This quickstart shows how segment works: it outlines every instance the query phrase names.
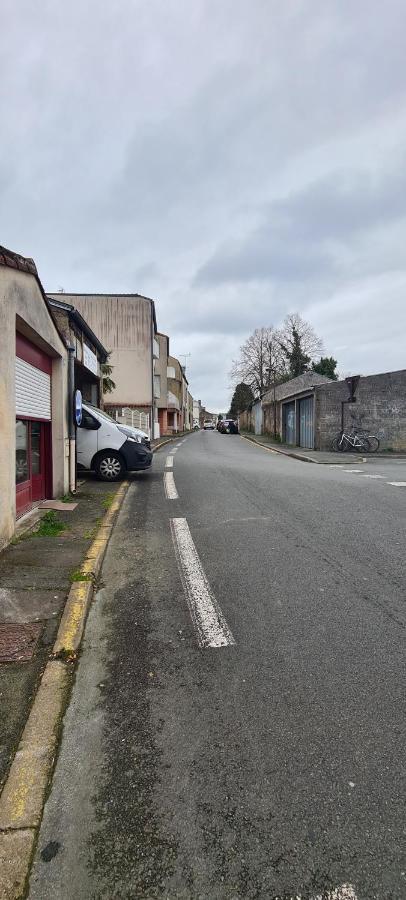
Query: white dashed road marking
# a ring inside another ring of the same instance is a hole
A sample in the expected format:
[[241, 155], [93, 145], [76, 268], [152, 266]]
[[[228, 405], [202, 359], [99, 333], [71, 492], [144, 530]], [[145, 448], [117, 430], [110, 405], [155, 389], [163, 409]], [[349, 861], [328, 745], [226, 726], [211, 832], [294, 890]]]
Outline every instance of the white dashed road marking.
[[175, 500], [179, 499], [179, 496], [176, 487], [173, 474], [172, 472], [164, 472], [164, 486], [166, 498], [170, 500]]
[[199, 648], [216, 648], [234, 645], [235, 641], [221, 610], [212, 592], [201, 563], [186, 519], [182, 518], [171, 518], [171, 530], [179, 568], [191, 617], [197, 633]]
[[173, 468], [173, 455], [169, 455], [166, 459], [166, 466], [165, 464], [166, 469], [170, 469]]
[[394, 481], [386, 483], [389, 485], [401, 487], [406, 487], [406, 482], [402, 481], [398, 482], [399, 481]]
[[[357, 897], [353, 887], [351, 884], [343, 884], [342, 886], [327, 892], [312, 897], [312, 900], [357, 900]], [[295, 898], [292, 898], [292, 900], [301, 900], [300, 895]]]
[[363, 473], [363, 477], [371, 479], [384, 479], [386, 476], [378, 474], [371, 474]]
[[356, 469], [344, 469], [343, 471], [347, 473], [362, 473], [362, 470]]

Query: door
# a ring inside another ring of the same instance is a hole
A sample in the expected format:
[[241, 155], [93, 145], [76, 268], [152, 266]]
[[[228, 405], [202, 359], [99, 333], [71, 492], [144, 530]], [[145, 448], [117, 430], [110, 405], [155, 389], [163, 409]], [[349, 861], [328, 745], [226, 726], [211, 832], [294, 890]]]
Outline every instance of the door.
[[19, 517], [29, 509], [32, 503], [47, 498], [47, 459], [50, 454], [48, 449], [49, 433], [49, 424], [44, 422], [17, 419], [16, 424], [16, 512]]
[[31, 471], [32, 493], [32, 501], [45, 499], [47, 492], [46, 478], [47, 472], [46, 467], [48, 436], [48, 432], [49, 426], [45, 423], [32, 421], [30, 424], [30, 457]]
[[314, 407], [314, 400], [312, 396], [299, 400], [299, 445], [304, 448], [313, 449], [314, 445], [314, 417], [313, 413]]
[[253, 410], [254, 408], [255, 424], [255, 434], [258, 435], [262, 434], [262, 405], [260, 401], [254, 405]]
[[82, 419], [81, 424], [77, 429], [76, 439], [77, 457], [77, 464], [87, 469], [91, 467], [92, 460], [98, 449], [98, 431], [100, 428], [100, 423], [84, 406], [82, 409]]
[[30, 508], [32, 500], [30, 469], [29, 436], [29, 422], [17, 420], [16, 425], [16, 511], [17, 515], [21, 515]]
[[295, 401], [283, 405], [283, 438], [286, 443], [291, 444], [296, 444], [295, 412]]

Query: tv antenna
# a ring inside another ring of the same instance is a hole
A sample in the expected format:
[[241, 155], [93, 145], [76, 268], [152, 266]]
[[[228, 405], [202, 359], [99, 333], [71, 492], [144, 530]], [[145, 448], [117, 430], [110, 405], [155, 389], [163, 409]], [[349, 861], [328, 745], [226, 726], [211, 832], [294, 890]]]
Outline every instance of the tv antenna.
[[192, 354], [190, 353], [182, 353], [184, 354], [179, 354], [180, 357], [184, 359], [184, 363], [183, 368], [184, 372], [186, 372], [186, 359], [191, 357]]

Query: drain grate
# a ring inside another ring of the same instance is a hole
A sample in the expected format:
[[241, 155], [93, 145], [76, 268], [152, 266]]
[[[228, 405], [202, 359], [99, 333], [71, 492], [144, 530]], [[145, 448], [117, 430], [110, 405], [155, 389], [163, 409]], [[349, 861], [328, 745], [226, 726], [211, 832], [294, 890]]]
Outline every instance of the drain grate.
[[10, 624], [0, 624], [0, 663], [27, 661], [31, 659], [35, 651], [42, 629], [42, 624], [38, 623], [22, 624]]

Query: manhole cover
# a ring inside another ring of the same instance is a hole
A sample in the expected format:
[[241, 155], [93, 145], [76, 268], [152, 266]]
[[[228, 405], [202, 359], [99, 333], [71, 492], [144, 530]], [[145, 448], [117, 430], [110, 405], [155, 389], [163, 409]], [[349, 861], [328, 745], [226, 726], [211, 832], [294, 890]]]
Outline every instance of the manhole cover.
[[19, 661], [28, 661], [32, 657], [37, 645], [42, 629], [42, 624], [31, 623], [29, 624], [0, 624], [0, 663]]

